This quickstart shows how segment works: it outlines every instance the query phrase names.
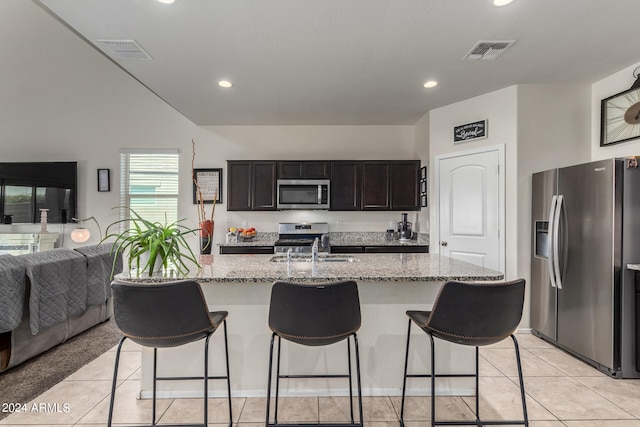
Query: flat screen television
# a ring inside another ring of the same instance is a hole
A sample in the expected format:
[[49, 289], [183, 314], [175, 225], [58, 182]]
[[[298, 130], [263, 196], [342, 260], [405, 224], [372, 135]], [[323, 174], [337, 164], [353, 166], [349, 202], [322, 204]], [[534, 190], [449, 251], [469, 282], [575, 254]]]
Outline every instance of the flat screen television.
[[12, 223], [40, 223], [40, 209], [47, 209], [47, 223], [64, 223], [76, 216], [77, 208], [77, 162], [18, 162], [14, 163], [0, 163], [0, 223], [10, 214]]

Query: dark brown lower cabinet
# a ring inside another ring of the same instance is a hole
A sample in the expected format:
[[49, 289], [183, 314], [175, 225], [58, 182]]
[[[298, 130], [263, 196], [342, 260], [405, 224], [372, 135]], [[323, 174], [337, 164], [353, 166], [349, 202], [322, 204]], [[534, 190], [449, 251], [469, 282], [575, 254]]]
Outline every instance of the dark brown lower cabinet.
[[220, 246], [219, 249], [220, 254], [274, 254], [274, 246]]
[[428, 245], [412, 245], [410, 246], [331, 246], [331, 253], [428, 253]]

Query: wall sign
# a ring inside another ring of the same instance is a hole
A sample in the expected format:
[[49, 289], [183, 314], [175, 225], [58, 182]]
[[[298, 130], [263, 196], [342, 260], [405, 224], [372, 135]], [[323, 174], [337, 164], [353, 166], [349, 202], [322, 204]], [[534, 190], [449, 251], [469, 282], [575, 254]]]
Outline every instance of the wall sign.
[[454, 127], [453, 131], [454, 137], [454, 143], [466, 142], [473, 139], [477, 139], [486, 138], [488, 135], [488, 119], [479, 121]]
[[[206, 169], [193, 169], [193, 175], [198, 185], [202, 198], [202, 202], [206, 204], [212, 204], [215, 197], [216, 204], [222, 202], [222, 168], [208, 168]], [[194, 181], [193, 186], [193, 204], [197, 204], [199, 203], [196, 184]]]

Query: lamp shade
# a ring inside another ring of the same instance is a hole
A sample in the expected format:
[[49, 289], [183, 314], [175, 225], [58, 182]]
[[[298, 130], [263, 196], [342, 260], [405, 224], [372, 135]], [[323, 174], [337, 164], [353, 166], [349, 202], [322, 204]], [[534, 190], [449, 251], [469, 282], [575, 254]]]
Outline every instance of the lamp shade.
[[70, 237], [73, 242], [78, 243], [83, 243], [87, 241], [88, 241], [91, 236], [91, 235], [90, 231], [86, 228], [77, 228], [73, 230], [72, 230], [70, 234]]

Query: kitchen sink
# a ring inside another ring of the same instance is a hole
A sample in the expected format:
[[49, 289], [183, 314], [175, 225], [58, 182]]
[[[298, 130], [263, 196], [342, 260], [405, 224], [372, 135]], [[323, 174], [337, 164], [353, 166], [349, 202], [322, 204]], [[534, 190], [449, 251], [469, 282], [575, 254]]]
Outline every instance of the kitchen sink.
[[[329, 254], [325, 255], [318, 255], [317, 262], [321, 263], [328, 262], [356, 262], [359, 260], [357, 258], [349, 255], [334, 255]], [[291, 262], [303, 262], [310, 263], [312, 262], [312, 258], [310, 254], [291, 254]], [[272, 262], [288, 262], [287, 254], [281, 254], [273, 256], [270, 260]]]

